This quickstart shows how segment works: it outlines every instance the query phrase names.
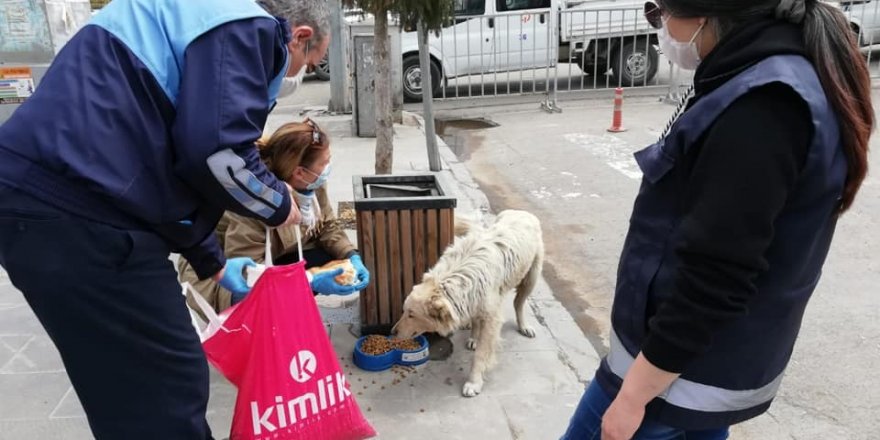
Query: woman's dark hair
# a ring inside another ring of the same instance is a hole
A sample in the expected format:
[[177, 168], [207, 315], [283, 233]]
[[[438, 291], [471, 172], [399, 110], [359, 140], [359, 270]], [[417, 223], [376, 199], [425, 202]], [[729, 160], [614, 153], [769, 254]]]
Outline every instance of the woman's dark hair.
[[861, 55], [856, 37], [846, 18], [839, 8], [818, 0], [658, 0], [659, 4], [673, 16], [708, 17], [714, 22], [714, 30], [719, 40], [736, 27], [752, 19], [775, 14], [777, 18], [802, 25], [806, 52], [814, 65], [829, 101], [837, 114], [848, 165], [847, 181], [839, 208], [839, 214], [848, 211], [867, 174], [869, 139], [875, 125], [875, 118], [871, 100], [871, 81], [866, 59]]

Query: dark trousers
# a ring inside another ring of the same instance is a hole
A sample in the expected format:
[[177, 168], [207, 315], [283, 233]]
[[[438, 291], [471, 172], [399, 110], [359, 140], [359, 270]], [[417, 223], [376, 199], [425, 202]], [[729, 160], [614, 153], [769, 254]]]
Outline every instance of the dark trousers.
[[205, 356], [191, 322], [172, 263], [168, 260], [169, 249], [160, 238], [150, 232], [121, 230], [68, 215], [21, 193], [0, 187], [0, 263], [8, 273], [14, 286], [21, 291], [60, 353], [71, 381], [88, 417], [93, 434], [99, 440], [162, 439], [199, 440], [212, 438], [205, 417], [209, 391], [208, 367]]

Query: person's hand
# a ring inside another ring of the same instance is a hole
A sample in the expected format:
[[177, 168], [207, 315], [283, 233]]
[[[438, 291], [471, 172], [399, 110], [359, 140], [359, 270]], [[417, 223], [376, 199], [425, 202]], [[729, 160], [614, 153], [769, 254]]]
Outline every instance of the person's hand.
[[601, 440], [631, 440], [643, 422], [645, 412], [645, 407], [622, 395], [618, 395], [606, 412], [602, 420], [602, 429]]
[[289, 184], [285, 183], [288, 190], [288, 196], [290, 199], [290, 206], [291, 204], [290, 212], [287, 219], [279, 228], [300, 224], [302, 220], [302, 217], [293, 194], [294, 190]]
[[250, 291], [244, 276], [244, 269], [247, 267], [257, 267], [256, 263], [250, 258], [244, 257], [232, 258], [227, 260], [226, 265], [214, 278], [220, 285], [231, 292], [233, 296], [233, 303], [240, 302]]
[[336, 282], [335, 278], [343, 273], [345, 269], [339, 268], [337, 269], [314, 274], [311, 283], [311, 287], [313, 291], [323, 295], [349, 295], [358, 290], [353, 286], [341, 285]]
[[364, 265], [361, 258], [359, 254], [355, 254], [350, 257], [350, 261], [353, 266], [355, 270], [358, 283], [354, 286], [355, 290], [359, 291], [365, 289], [369, 285], [370, 281], [370, 273]]
[[658, 396], [665, 390], [678, 378], [679, 374], [662, 370], [650, 362], [643, 353], [639, 353], [626, 375], [620, 391], [606, 412], [602, 420], [602, 440], [629, 440], [635, 435], [642, 423], [645, 415], [645, 409], [649, 402]]

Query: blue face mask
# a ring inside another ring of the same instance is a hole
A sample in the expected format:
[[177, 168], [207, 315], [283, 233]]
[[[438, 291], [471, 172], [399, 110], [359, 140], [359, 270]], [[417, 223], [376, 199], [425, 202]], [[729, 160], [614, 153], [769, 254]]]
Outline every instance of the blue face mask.
[[331, 164], [328, 163], [323, 172], [319, 175], [307, 169], [305, 170], [313, 175], [317, 176], [316, 180], [308, 185], [307, 188], [308, 191], [313, 191], [318, 189], [324, 186], [328, 180], [331, 170]]

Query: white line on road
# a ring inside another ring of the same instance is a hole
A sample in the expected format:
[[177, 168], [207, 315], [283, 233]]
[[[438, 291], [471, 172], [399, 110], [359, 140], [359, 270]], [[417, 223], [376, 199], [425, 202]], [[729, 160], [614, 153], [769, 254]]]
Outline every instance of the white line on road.
[[619, 138], [611, 135], [603, 135], [599, 136], [581, 133], [565, 134], [564, 137], [566, 140], [586, 150], [599, 159], [605, 162], [607, 166], [634, 180], [638, 180], [642, 178], [642, 173], [633, 157], [633, 153], [637, 150]]

